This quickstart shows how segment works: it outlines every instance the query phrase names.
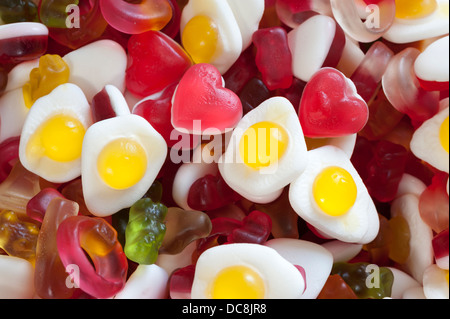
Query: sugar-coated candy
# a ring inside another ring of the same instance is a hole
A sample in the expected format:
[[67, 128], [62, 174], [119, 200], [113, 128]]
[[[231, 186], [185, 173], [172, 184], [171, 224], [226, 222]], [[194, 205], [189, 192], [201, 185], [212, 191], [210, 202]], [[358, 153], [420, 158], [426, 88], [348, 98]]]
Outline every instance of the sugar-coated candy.
[[292, 56], [289, 47], [287, 33], [282, 27], [274, 27], [273, 28], [261, 29], [257, 31], [253, 34], [253, 42], [257, 49], [257, 54], [255, 60], [264, 82], [267, 86], [269, 90], [273, 90], [282, 88], [285, 89], [289, 88], [292, 84], [293, 80], [292, 65]]
[[[371, 265], [367, 263], [335, 263], [331, 272], [332, 275], [339, 274], [360, 299], [380, 299], [391, 296], [392, 288], [394, 278], [390, 269], [385, 267], [380, 267], [375, 270], [371, 268]], [[372, 273], [377, 270], [377, 275]], [[374, 282], [375, 279], [378, 282]]]
[[367, 103], [363, 99], [358, 93], [354, 83], [339, 71], [333, 68], [323, 68], [314, 73], [307, 84], [303, 93], [299, 109], [299, 116], [303, 131], [305, 136], [314, 138], [321, 137], [337, 137], [357, 133], [365, 126], [368, 120], [369, 114]]
[[31, 0], [4, 0], [0, 6], [0, 18], [4, 23], [27, 22], [37, 22], [37, 7], [35, 3]]
[[9, 175], [0, 185], [0, 201], [2, 209], [10, 210], [16, 213], [22, 213], [26, 214], [26, 210], [29, 200], [39, 193], [40, 189], [39, 176], [26, 170], [18, 160], [14, 165]]
[[161, 203], [156, 203], [147, 197], [138, 201], [130, 207], [129, 219], [126, 231], [126, 238], [124, 250], [127, 257], [129, 259], [140, 264], [153, 264], [156, 260], [158, 256], [158, 252], [166, 232], [166, 227], [164, 223], [164, 220], [167, 214], [168, 208]]
[[[76, 271], [73, 275], [73, 281], [79, 288], [88, 294], [96, 298], [108, 298], [113, 296], [121, 290], [125, 285], [128, 266], [127, 259], [121, 245], [117, 240], [117, 232], [104, 219], [84, 216], [73, 216], [67, 218], [59, 224], [57, 231], [57, 242], [58, 252], [64, 267], [75, 266]], [[89, 255], [90, 259], [87, 258], [86, 253]]]
[[9, 256], [0, 255], [0, 299], [31, 299], [34, 295], [34, 268], [31, 263], [21, 258]]
[[414, 71], [420, 82], [422, 88], [429, 91], [448, 90], [449, 86], [449, 67], [447, 67], [449, 63], [449, 37], [447, 36], [437, 40], [428, 46], [417, 58], [414, 64]]
[[[173, 98], [172, 113], [172, 125], [179, 130], [184, 130], [194, 134], [200, 134], [210, 131], [219, 134], [236, 127], [242, 117], [243, 111], [241, 102], [236, 94], [223, 86], [223, 80], [220, 73], [213, 65], [204, 63], [191, 66], [182, 77]], [[199, 128], [195, 127], [197, 123], [201, 123]]]
[[113, 299], [166, 299], [167, 295], [167, 290], [166, 288], [168, 283], [169, 277], [166, 271], [157, 265], [139, 265], [128, 279], [124, 287]]
[[39, 224], [24, 214], [8, 210], [2, 210], [0, 213], [0, 248], [4, 250], [8, 255], [22, 258], [34, 265], [36, 258], [36, 247], [40, 226]]
[[106, 0], [99, 0], [101, 11], [103, 16], [108, 22], [112, 26], [116, 29], [122, 32], [132, 34], [137, 34], [152, 30], [160, 30], [164, 28], [171, 19], [173, 14], [170, 1], [166, 0], [146, 0], [136, 3], [131, 3], [128, 1], [122, 0], [118, 1]]
[[336, 274], [329, 276], [320, 293], [318, 296], [318, 299], [359, 299], [355, 293], [352, 289], [344, 280], [340, 275]]
[[34, 69], [30, 73], [30, 80], [23, 86], [24, 100], [27, 107], [30, 108], [38, 98], [47, 95], [58, 86], [68, 82], [70, 74], [69, 67], [59, 55], [51, 55], [47, 54], [39, 58], [39, 67]]
[[20, 137], [12, 137], [0, 143], [0, 183], [4, 181], [7, 178], [11, 171], [14, 163], [18, 158], [18, 150], [20, 139]]
[[206, 237], [210, 234], [212, 227], [211, 221], [207, 214], [200, 211], [188, 211], [175, 207], [169, 207], [167, 213], [165, 220], [166, 232], [159, 251], [160, 254], [172, 254], [172, 255], [180, 253], [192, 242], [196, 241], [197, 239]]
[[[357, 41], [365, 43], [372, 42], [383, 36], [389, 29], [393, 23], [396, 15], [396, 0], [386, 0], [376, 1], [375, 6], [376, 7], [370, 6], [375, 4], [371, 1], [339, 0], [331, 0], [332, 11], [335, 18], [347, 34]], [[365, 21], [363, 22], [360, 16], [361, 11]]]
[[128, 53], [131, 62], [126, 71], [126, 84], [127, 90], [140, 97], [146, 97], [164, 90], [169, 85], [179, 82], [184, 73], [187, 71], [192, 64], [192, 60], [178, 43], [163, 33], [158, 31], [148, 31], [131, 37], [128, 43]]
[[432, 117], [439, 111], [439, 96], [438, 92], [433, 92], [425, 91], [420, 85], [419, 81], [415, 75], [413, 70], [415, 61], [420, 54], [419, 50], [415, 48], [409, 47], [398, 53], [391, 59], [382, 78], [382, 87], [387, 98], [394, 107], [400, 112], [409, 116], [413, 122], [420, 124]]
[[67, 218], [78, 214], [78, 203], [59, 197], [51, 200], [47, 206], [40, 230], [36, 246], [35, 283], [36, 292], [41, 298], [50, 299], [69, 299], [73, 294], [73, 289], [65, 283], [68, 276], [66, 269], [59, 256], [57, 245], [57, 231], [60, 224]]
[[48, 28], [43, 24], [36, 22], [19, 22], [10, 24], [0, 25], [0, 64], [15, 64], [37, 58], [44, 54], [47, 49], [48, 41]]
[[288, 41], [292, 56], [292, 64], [294, 76], [307, 83], [315, 73], [323, 67], [336, 67], [340, 60], [345, 46], [346, 40], [345, 34], [339, 25], [331, 17], [323, 15], [315, 14], [288, 33]]
[[39, 2], [39, 20], [49, 28], [49, 36], [62, 45], [74, 49], [79, 48], [99, 38], [103, 33], [108, 25], [101, 13], [99, 1], [89, 1], [83, 4], [82, 10], [80, 7], [73, 7], [73, 1], [67, 0], [60, 1], [50, 0], [43, 0]]

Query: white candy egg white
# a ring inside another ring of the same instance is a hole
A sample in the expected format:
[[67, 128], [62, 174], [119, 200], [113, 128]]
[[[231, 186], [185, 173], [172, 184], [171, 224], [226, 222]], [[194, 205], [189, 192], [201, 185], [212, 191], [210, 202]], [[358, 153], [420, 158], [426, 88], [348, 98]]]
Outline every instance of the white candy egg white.
[[264, 299], [299, 299], [305, 290], [305, 282], [299, 270], [291, 263], [286, 260], [274, 249], [263, 245], [253, 244], [228, 244], [214, 247], [207, 250], [201, 254], [197, 262], [191, 293], [192, 299], [211, 299], [211, 294], [210, 289], [215, 280], [216, 276], [223, 270], [235, 266], [245, 266], [250, 268], [260, 275], [264, 282], [265, 286], [265, 292]]
[[414, 65], [415, 74], [421, 79], [426, 81], [449, 82], [449, 61], [450, 57], [449, 48], [449, 36], [447, 36], [437, 40], [428, 46], [417, 58]]
[[219, 37], [216, 52], [210, 63], [216, 67], [222, 74], [226, 72], [239, 57], [243, 49], [242, 45], [243, 45], [242, 37], [239, 25], [235, 18], [232, 10], [227, 1], [221, 0], [190, 0], [183, 10], [181, 18], [180, 33], [183, 34], [184, 29], [189, 21], [196, 16], [203, 15], [208, 17], [214, 21], [218, 29]]
[[34, 283], [34, 268], [32, 264], [26, 260], [21, 258], [7, 255], [0, 255], [0, 299], [32, 299], [35, 292]]
[[431, 165], [439, 170], [448, 173], [449, 171], [449, 154], [442, 146], [440, 138], [440, 132], [441, 126], [445, 119], [449, 117], [449, 108], [447, 107], [432, 118], [426, 121], [414, 132], [413, 137], [410, 143], [411, 150], [415, 156]]
[[[88, 209], [92, 214], [102, 217], [111, 215], [124, 208], [130, 207], [146, 193], [154, 181], [165, 161], [167, 153], [167, 145], [161, 135], [143, 118], [137, 115], [129, 114], [100, 121], [92, 125], [87, 131], [83, 142], [82, 159], [82, 182], [84, 198]], [[128, 138], [137, 142], [145, 149], [147, 160], [147, 167], [144, 175], [138, 183], [126, 189], [120, 190], [109, 187], [102, 179], [99, 174], [97, 167], [97, 160], [103, 148], [113, 141], [122, 138]]]
[[[280, 97], [275, 97], [267, 100], [244, 116], [239, 123], [232, 134], [230, 142], [225, 152], [219, 161], [219, 170], [227, 184], [234, 190], [242, 196], [256, 203], [267, 203], [276, 199], [281, 193], [284, 187], [293, 181], [296, 177], [300, 175], [306, 166], [307, 160], [307, 153], [306, 144], [302, 129], [296, 113], [292, 105], [286, 98]], [[271, 122], [279, 125], [285, 130], [289, 138], [287, 149], [280, 159], [267, 167], [257, 170], [246, 165], [243, 161], [240, 155], [239, 144], [246, 130], [255, 124], [262, 122]]]
[[34, 103], [27, 116], [22, 130], [19, 148], [19, 157], [22, 164], [25, 168], [34, 173], [51, 182], [58, 183], [62, 183], [70, 181], [80, 176], [81, 172], [81, 157], [72, 161], [66, 162], [58, 162], [46, 156], [31, 156], [27, 155], [27, 147], [30, 140], [37, 132], [41, 125], [51, 118], [57, 115], [68, 115], [78, 120], [83, 126], [86, 131], [92, 123], [91, 112], [89, 104], [84, 94], [80, 88], [73, 84], [68, 83], [60, 85], [49, 94], [40, 98]]
[[431, 265], [425, 270], [423, 280], [423, 289], [426, 299], [449, 299], [449, 293], [448, 274], [449, 274], [448, 270], [444, 270], [440, 268], [436, 265]]
[[333, 256], [328, 250], [321, 246], [312, 242], [289, 238], [277, 238], [266, 241], [265, 245], [274, 249], [285, 259], [295, 265], [301, 266], [305, 270], [306, 280], [306, 287], [305, 291], [301, 297], [301, 299], [315, 299], [319, 295], [329, 276], [333, 265]]
[[431, 229], [421, 218], [419, 208], [419, 198], [412, 194], [407, 194], [396, 199], [392, 202], [391, 209], [391, 218], [400, 216], [405, 219], [409, 227], [411, 236], [409, 244], [410, 246], [410, 253], [408, 258], [402, 266], [402, 268], [421, 284], [425, 269], [429, 267], [433, 262], [434, 257], [432, 245], [433, 233]]
[[409, 275], [406, 273], [398, 269], [391, 267], [387, 267], [391, 271], [394, 277], [392, 288], [391, 297], [393, 299], [403, 299], [406, 292], [412, 289], [416, 289], [418, 288], [422, 289], [422, 285]]
[[395, 18], [393, 24], [383, 36], [387, 40], [394, 43], [408, 43], [444, 35], [449, 33], [449, 0], [437, 0], [438, 7], [435, 12], [424, 18], [418, 19], [411, 19], [411, 20]]
[[316, 149], [316, 148], [328, 145], [332, 145], [341, 148], [348, 156], [350, 158], [352, 157], [356, 144], [357, 134], [352, 134], [346, 136], [331, 138], [309, 138], [305, 137], [305, 139], [307, 144], [308, 150]]
[[[334, 146], [325, 146], [308, 152], [308, 164], [303, 173], [290, 185], [289, 198], [291, 205], [298, 215], [314, 227], [319, 231], [333, 238], [346, 242], [364, 244], [371, 242], [378, 235], [379, 225], [379, 220], [376, 208], [363, 182], [344, 151]], [[320, 210], [313, 197], [313, 185], [317, 176], [324, 169], [331, 166], [337, 166], [342, 168], [350, 173], [356, 185], [357, 189], [356, 201], [351, 209], [344, 215], [337, 217], [330, 216]]]

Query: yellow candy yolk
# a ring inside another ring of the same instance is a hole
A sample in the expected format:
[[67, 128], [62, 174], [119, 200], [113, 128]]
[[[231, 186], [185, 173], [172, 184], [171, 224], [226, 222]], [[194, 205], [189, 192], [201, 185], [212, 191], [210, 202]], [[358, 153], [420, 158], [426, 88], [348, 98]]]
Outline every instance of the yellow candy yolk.
[[102, 149], [97, 160], [97, 169], [101, 178], [109, 187], [120, 190], [126, 189], [135, 185], [142, 179], [145, 174], [147, 167], [147, 156], [146, 152], [140, 143], [130, 138], [120, 138], [111, 142]]
[[191, 19], [186, 25], [182, 34], [182, 43], [184, 48], [188, 52], [195, 63], [210, 63], [217, 50], [217, 45], [219, 36], [217, 27], [213, 20], [206, 16], [200, 15]]
[[416, 19], [423, 18], [433, 13], [437, 9], [438, 5], [436, 0], [396, 0], [396, 17], [402, 19]]
[[226, 268], [219, 272], [212, 283], [211, 292], [211, 298], [216, 299], [263, 299], [265, 294], [265, 286], [264, 281], [260, 275], [254, 270], [246, 266], [233, 266]]
[[285, 129], [279, 125], [271, 122], [264, 121], [253, 125], [245, 131], [240, 141], [239, 150], [241, 158], [246, 165], [256, 170], [269, 166], [279, 161], [284, 154], [288, 146], [289, 140], [289, 136]]
[[322, 211], [328, 215], [335, 217], [341, 216], [347, 213], [352, 208], [355, 203], [357, 195], [357, 188], [353, 178], [348, 171], [340, 167], [333, 166], [324, 169], [316, 178], [313, 185], [313, 192], [314, 200]]
[[77, 119], [68, 115], [61, 114], [52, 117], [42, 124], [35, 134], [31, 138], [27, 148], [28, 155], [32, 157], [38, 157], [45, 156], [57, 162], [69, 162], [80, 158], [84, 136], [86, 131], [82, 123]]
[[440, 128], [439, 135], [440, 141], [442, 146], [447, 153], [449, 153], [449, 117], [447, 117], [442, 124]]
[[66, 83], [69, 81], [70, 72], [69, 67], [63, 59], [58, 55], [52, 55], [48, 54], [43, 56], [39, 60], [39, 67], [33, 69], [30, 73], [30, 79], [23, 87], [23, 95], [25, 104], [29, 109], [37, 99], [48, 94], [59, 85]]

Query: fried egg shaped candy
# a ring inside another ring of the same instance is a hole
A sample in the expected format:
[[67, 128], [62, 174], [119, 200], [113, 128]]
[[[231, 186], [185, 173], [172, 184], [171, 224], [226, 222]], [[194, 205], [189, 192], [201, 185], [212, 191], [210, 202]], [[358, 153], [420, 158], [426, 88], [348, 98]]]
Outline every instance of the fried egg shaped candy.
[[301, 127], [292, 104], [287, 99], [280, 97], [274, 97], [264, 102], [256, 108], [245, 115], [236, 128], [233, 133], [226, 151], [219, 160], [219, 170], [226, 183], [235, 191], [247, 199], [256, 203], [267, 203], [275, 200], [286, 186], [302, 173], [307, 163], [307, 151], [306, 144]]
[[328, 237], [338, 239], [345, 242], [363, 244], [371, 242], [378, 235], [379, 225], [379, 220], [376, 208], [362, 180], [345, 152], [335, 146], [325, 146], [308, 152], [308, 165], [303, 172], [290, 186], [289, 200], [292, 206], [299, 216], [321, 233]]

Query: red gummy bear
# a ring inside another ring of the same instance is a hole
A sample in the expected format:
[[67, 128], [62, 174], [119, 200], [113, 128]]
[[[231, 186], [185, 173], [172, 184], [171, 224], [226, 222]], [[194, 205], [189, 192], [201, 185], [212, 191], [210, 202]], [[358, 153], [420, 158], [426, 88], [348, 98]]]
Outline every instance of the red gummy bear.
[[355, 85], [341, 72], [333, 68], [323, 68], [316, 72], [307, 84], [303, 93], [299, 109], [299, 117], [305, 136], [312, 138], [333, 137], [337, 137], [354, 134], [362, 130], [368, 121], [369, 111], [366, 102], [357, 94]]
[[131, 36], [128, 45], [128, 50], [131, 61], [130, 65], [126, 73], [126, 85], [128, 90], [137, 96], [144, 97], [160, 92], [169, 85], [179, 81], [192, 64], [192, 60], [178, 43], [164, 33], [157, 31], [150, 31], [143, 33]]

